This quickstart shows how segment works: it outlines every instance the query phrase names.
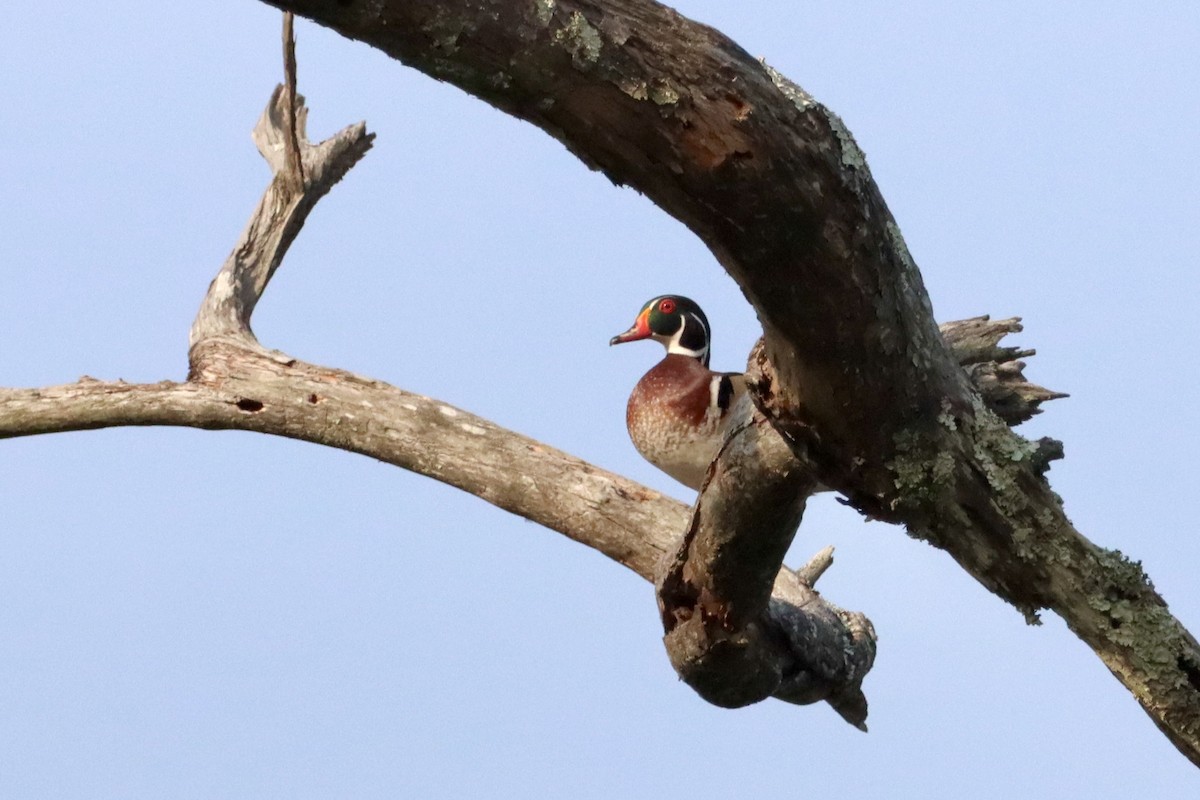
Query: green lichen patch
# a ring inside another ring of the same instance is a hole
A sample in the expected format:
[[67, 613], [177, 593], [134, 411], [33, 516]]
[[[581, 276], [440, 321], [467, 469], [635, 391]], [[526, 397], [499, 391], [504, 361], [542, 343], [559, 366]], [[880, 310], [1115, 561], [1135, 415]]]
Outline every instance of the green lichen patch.
[[660, 106], [667, 105], [672, 105], [678, 102], [680, 98], [680, 94], [668, 80], [664, 79], [656, 79], [649, 88], [649, 97], [651, 101]]
[[467, 22], [463, 17], [447, 13], [440, 8], [423, 27], [423, 31], [429, 35], [435, 49], [443, 56], [453, 55], [458, 50], [457, 43], [459, 38], [467, 29]]
[[941, 409], [936, 419], [943, 427], [952, 432], [958, 429], [957, 419], [953, 413], [952, 405], [948, 398], [943, 398], [941, 405]]
[[905, 271], [916, 271], [917, 269], [900, 227], [896, 224], [894, 220], [889, 220], [885, 227], [888, 239], [892, 247]]
[[867, 164], [865, 155], [848, 129], [839, 116], [827, 110], [827, 118], [833, 132], [839, 143], [841, 154], [841, 161], [844, 167], [856, 170], [867, 170]]
[[799, 86], [761, 59], [760, 63], [764, 68], [772, 82], [780, 92], [792, 102], [798, 110], [804, 112], [818, 105], [812, 96]]
[[955, 467], [955, 461], [953, 455], [934, 446], [926, 435], [907, 429], [899, 432], [893, 438], [895, 457], [886, 465], [893, 475], [893, 484], [897, 490], [896, 495], [891, 501], [892, 508], [896, 510], [906, 509], [916, 511], [931, 501], [935, 501], [951, 489]]
[[554, 40], [564, 46], [571, 54], [573, 63], [577, 68], [584, 69], [594, 66], [598, 60], [603, 44], [599, 31], [591, 25], [581, 12], [575, 11], [571, 15], [566, 26], [554, 32]]
[[1153, 587], [1139, 563], [1130, 560], [1116, 550], [1099, 550], [1094, 574], [1102, 575], [1106, 585], [1088, 599], [1089, 606], [1103, 615], [1107, 622], [1104, 638], [1126, 650], [1124, 660], [1145, 676], [1146, 682], [1162, 682], [1173, 688], [1190, 689], [1190, 680], [1186, 668], [1194, 651], [1189, 639], [1169, 610], [1153, 592]]
[[537, 19], [542, 25], [547, 25], [550, 21], [557, 4], [557, 0], [534, 0], [534, 12]]
[[973, 399], [974, 419], [970, 425], [973, 442], [973, 455], [984, 472], [990, 486], [997, 495], [997, 504], [1012, 516], [1027, 507], [1027, 500], [1017, 487], [1025, 467], [1021, 462], [1028, 461], [1038, 450], [1037, 444], [1017, 435], [996, 415], [985, 404], [977, 394]]

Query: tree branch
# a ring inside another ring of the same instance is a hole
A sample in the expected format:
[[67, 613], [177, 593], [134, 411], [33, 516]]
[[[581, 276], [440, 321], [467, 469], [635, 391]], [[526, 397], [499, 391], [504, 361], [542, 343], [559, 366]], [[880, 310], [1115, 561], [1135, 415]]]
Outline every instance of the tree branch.
[[[307, 113], [301, 97], [293, 114], [294, 79], [289, 20], [284, 22], [286, 86], [276, 88], [254, 131], [254, 140], [275, 174], [243, 234], [210, 287], [192, 327], [188, 382], [139, 385], [84, 380], [67, 386], [27, 390], [0, 390], [0, 438], [119, 425], [176, 425], [212, 429], [239, 429], [290, 437], [363, 454], [438, 479], [595, 548], [650, 580], [688, 518], [685, 506], [637, 484], [451, 406], [346, 372], [307, 364], [260, 346], [249, 328], [253, 311], [312, 207], [370, 148], [373, 136], [359, 123], [314, 146], [302, 132]], [[859, 687], [874, 658], [874, 633], [865, 617], [835, 608], [781, 567], [782, 551], [763, 575], [765, 591], [756, 601], [763, 667], [787, 679], [755, 699], [773, 695], [798, 704], [827, 699], [849, 722], [865, 730], [866, 701]], [[770, 591], [778, 572], [778, 591]]]
[[1074, 530], [1042, 476], [1061, 446], [1026, 442], [1007, 428], [1056, 394], [1027, 384], [1020, 374], [1022, 351], [999, 347], [995, 327], [967, 324], [959, 330], [981, 397], [934, 324], [920, 275], [853, 139], [835, 115], [724, 37], [650, 1], [384, 0], [369, 5], [323, 0], [279, 0], [273, 4], [302, 13], [542, 127], [615, 181], [636, 187], [699, 234], [742, 288], [765, 327], [749, 422], [722, 452], [691, 515], [678, 503], [459, 410], [350, 373], [309, 365], [259, 347], [249, 328], [254, 307], [313, 205], [371, 146], [362, 124], [313, 146], [302, 134], [306, 113], [277, 88], [254, 138], [277, 175], [204, 300], [192, 330], [189, 381], [141, 386], [90, 381], [42, 390], [0, 390], [0, 437], [117, 425], [165, 424], [255, 430], [364, 453], [444, 481], [589, 544], [658, 583], [669, 652], [682, 675], [714, 702], [737, 704], [770, 694], [795, 703], [825, 699], [855, 725], [866, 716], [860, 683], [874, 656], [874, 634], [865, 618], [830, 606], [810, 588], [827, 559], [815, 558], [807, 582], [778, 566], [811, 490], [818, 484], [837, 489], [865, 514], [907, 525], [910, 534], [944, 549], [984, 585], [1034, 618], [1039, 608], [1052, 608], [1095, 650], [1181, 751], [1200, 764], [1200, 650], [1135, 563], [1091, 544]]
[[[981, 400], [939, 333], [919, 272], [857, 146], [841, 121], [795, 84], [754, 59], [729, 39], [650, 0], [384, 0], [369, 4], [319, 0], [271, 0], [271, 4], [306, 16], [541, 127], [615, 182], [632, 186], [694, 230], [738, 283], [763, 323], [766, 356], [762, 409], [823, 484], [840, 491], [865, 514], [906, 525], [910, 534], [945, 550], [983, 585], [1035, 619], [1038, 609], [1051, 608], [1095, 651], [1187, 758], [1200, 765], [1200, 648], [1154, 591], [1138, 565], [1090, 543], [1073, 528], [1043, 476], [1047, 459], [1060, 453], [1054, 442], [1034, 444], [1020, 438]], [[1026, 417], [1044, 397], [1017, 394], [1004, 418]], [[1002, 386], [1020, 366], [979, 377]]]
[[[315, 203], [329, 191], [370, 149], [375, 135], [366, 131], [364, 123], [353, 124], [315, 146], [306, 140], [307, 111], [303, 98], [281, 85], [276, 87], [252, 135], [258, 149], [275, 174], [238, 242], [210, 286], [189, 334], [192, 350], [204, 343], [226, 339], [254, 341], [249, 320], [257, 303]], [[299, 149], [290, 159], [290, 141]], [[297, 174], [294, 163], [303, 165]], [[289, 126], [288, 120], [294, 120], [295, 128]]]

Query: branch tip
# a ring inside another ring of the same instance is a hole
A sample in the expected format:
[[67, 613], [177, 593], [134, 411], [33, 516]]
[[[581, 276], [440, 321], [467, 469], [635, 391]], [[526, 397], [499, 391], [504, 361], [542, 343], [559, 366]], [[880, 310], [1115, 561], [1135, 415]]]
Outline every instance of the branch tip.
[[802, 567], [795, 571], [797, 576], [809, 588], [814, 588], [817, 582], [833, 563], [834, 547], [830, 544], [817, 553]]
[[304, 184], [304, 173], [297, 128], [298, 109], [297, 104], [302, 102], [297, 92], [297, 66], [295, 53], [294, 20], [293, 12], [283, 13], [283, 51], [285, 82], [283, 93], [283, 102], [286, 134], [284, 140], [286, 164], [286, 174], [296, 191], [302, 191]]

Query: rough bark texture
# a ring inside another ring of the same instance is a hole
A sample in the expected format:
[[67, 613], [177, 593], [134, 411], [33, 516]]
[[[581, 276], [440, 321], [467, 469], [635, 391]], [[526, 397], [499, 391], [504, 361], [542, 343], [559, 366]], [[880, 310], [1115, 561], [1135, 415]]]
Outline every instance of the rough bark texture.
[[[781, 574], [779, 569], [801, 518], [807, 497], [819, 488], [815, 476], [746, 395], [734, 412], [740, 421], [711, 467], [688, 526], [669, 559], [661, 564], [656, 583], [668, 654], [679, 676], [706, 699], [720, 706], [741, 706], [773, 695], [801, 703], [824, 698], [846, 719], [857, 724], [866, 719], [866, 699], [857, 686], [874, 661], [875, 633], [867, 617], [830, 606], [811, 588], [828, 563], [820, 553], [803, 578]], [[780, 620], [780, 604], [806, 609]], [[826, 630], [843, 632], [840, 641], [822, 634]]]
[[862, 725], [866, 706], [859, 685], [874, 656], [874, 636], [866, 619], [828, 604], [810, 588], [830, 560], [822, 553], [798, 574], [778, 567], [809, 493], [819, 484], [840, 491], [865, 514], [907, 525], [909, 533], [945, 550], [982, 583], [1033, 619], [1041, 608], [1053, 609], [1092, 647], [1181, 751], [1200, 764], [1200, 650], [1133, 562], [1091, 544], [1073, 529], [1043, 477], [1048, 460], [1062, 455], [1057, 442], [1027, 443], [1008, 429], [1054, 395], [1022, 381], [1018, 352], [996, 344], [1012, 322], [969, 321], [953, 326], [965, 372], [935, 326], [921, 278], [855, 144], [839, 120], [800, 89], [714, 31], [647, 0], [560, 2], [556, 0], [276, 0], [275, 5], [301, 13], [540, 126], [614, 181], [635, 187], [698, 233], [739, 284], [763, 323], [764, 344], [755, 361], [754, 406], [713, 467], [691, 515], [674, 501], [436, 401], [340, 371], [308, 365], [259, 347], [248, 327], [254, 306], [312, 206], [370, 146], [361, 125], [316, 146], [291, 137], [294, 88], [276, 94], [255, 138], [278, 175], [212, 288], [193, 327], [189, 381], [137, 386], [89, 381], [49, 389], [0, 391], [0, 437], [115, 425], [164, 424], [262, 431], [360, 452], [446, 481], [597, 548], [657, 583], [671, 660], [691, 685], [712, 701], [734, 706], [772, 695], [797, 703], [826, 699], [852, 723]]
[[1138, 565], [1088, 542], [1072, 526], [1043, 478], [1045, 449], [1021, 439], [983, 405], [938, 333], [919, 273], [853, 139], [837, 117], [792, 83], [713, 30], [649, 0], [376, 0], [273, 0], [274, 5], [302, 14], [541, 127], [615, 182], [636, 188], [699, 235], [741, 287], [763, 324], [769, 369], [763, 408], [789, 442], [802, 443], [818, 478], [868, 515], [905, 524], [911, 534], [944, 549], [982, 584], [1034, 619], [1039, 608], [1053, 609], [1101, 657], [1181, 751], [1200, 765], [1200, 647], [1172, 616]]

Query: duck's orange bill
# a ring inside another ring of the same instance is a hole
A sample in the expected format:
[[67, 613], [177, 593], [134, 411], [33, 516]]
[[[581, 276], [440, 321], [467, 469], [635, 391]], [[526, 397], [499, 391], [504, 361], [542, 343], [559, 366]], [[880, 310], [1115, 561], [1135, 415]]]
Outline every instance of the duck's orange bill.
[[610, 346], [612, 345], [649, 338], [653, 335], [648, 323], [649, 308], [640, 313], [635, 322], [627, 331], [614, 337], [610, 341]]

